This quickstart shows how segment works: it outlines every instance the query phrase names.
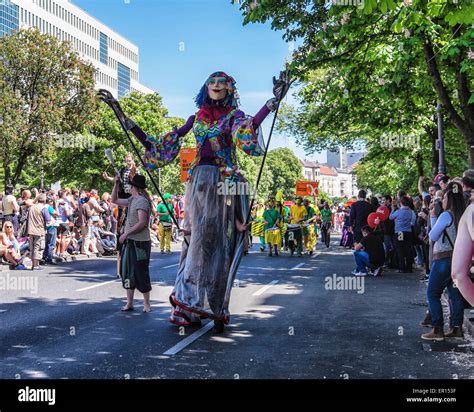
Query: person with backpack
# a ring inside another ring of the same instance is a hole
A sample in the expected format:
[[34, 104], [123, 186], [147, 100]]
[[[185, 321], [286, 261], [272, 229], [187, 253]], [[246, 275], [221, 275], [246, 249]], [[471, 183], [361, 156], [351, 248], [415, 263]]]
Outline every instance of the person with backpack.
[[[433, 262], [431, 267], [427, 292], [428, 305], [432, 320], [433, 330], [421, 336], [423, 340], [442, 341], [446, 338], [464, 339], [462, 330], [464, 311], [464, 301], [459, 291], [454, 285], [451, 276], [451, 268], [454, 245], [456, 239], [458, 226], [466, 207], [461, 183], [455, 182], [450, 182], [443, 194], [442, 205], [444, 210], [436, 219], [434, 209], [431, 213], [432, 228], [429, 234], [430, 240], [434, 241], [433, 252]], [[441, 296], [445, 288], [447, 288], [450, 304], [451, 312], [449, 333], [444, 334], [444, 323]]]

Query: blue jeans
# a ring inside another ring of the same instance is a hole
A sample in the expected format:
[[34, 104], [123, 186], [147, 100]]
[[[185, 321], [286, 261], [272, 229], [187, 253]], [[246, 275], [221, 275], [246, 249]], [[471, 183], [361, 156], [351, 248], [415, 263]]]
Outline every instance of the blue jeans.
[[434, 260], [430, 272], [427, 294], [428, 304], [432, 319], [432, 325], [436, 327], [442, 327], [444, 323], [441, 301], [441, 296], [445, 288], [447, 289], [450, 302], [451, 314], [451, 327], [461, 327], [463, 323], [464, 309], [464, 301], [458, 289], [454, 287], [451, 275], [451, 257], [442, 259]]
[[43, 254], [43, 258], [45, 261], [52, 262], [53, 258], [54, 251], [56, 243], [57, 231], [57, 227], [49, 227], [47, 230], [45, 242], [46, 244]]
[[359, 272], [367, 273], [367, 267], [371, 268], [372, 269], [374, 267], [370, 261], [368, 253], [364, 251], [355, 251], [353, 252], [357, 268], [356, 270]]
[[423, 254], [422, 245], [417, 245], [415, 246], [416, 256], [416, 263], [420, 266], [422, 265], [424, 261], [423, 258]]

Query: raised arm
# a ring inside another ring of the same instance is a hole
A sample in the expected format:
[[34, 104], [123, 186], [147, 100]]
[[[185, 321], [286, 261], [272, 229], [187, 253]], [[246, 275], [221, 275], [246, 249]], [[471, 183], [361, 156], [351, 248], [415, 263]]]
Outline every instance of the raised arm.
[[418, 190], [421, 196], [423, 196], [424, 192], [424, 181], [425, 177], [423, 176], [419, 176], [418, 185]]
[[118, 174], [115, 178], [114, 185], [111, 196], [112, 198], [111, 202], [119, 206], [126, 207], [128, 206], [128, 200], [126, 199], [120, 199], [118, 198], [118, 194], [120, 182], [120, 177]]

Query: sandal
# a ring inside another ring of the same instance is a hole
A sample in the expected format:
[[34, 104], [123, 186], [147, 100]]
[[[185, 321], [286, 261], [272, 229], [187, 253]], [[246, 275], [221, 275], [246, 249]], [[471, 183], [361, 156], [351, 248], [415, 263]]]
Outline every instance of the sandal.
[[123, 312], [133, 311], [134, 309], [134, 307], [133, 306], [129, 306], [128, 305], [124, 306], [121, 310]]

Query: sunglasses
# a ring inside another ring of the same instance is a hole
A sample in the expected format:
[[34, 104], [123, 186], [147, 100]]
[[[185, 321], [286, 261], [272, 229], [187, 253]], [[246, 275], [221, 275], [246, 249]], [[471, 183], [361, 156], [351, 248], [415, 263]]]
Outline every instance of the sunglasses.
[[14, 227], [10, 225], [6, 225], [3, 227], [8, 228], [12, 228]]
[[227, 79], [223, 78], [211, 78], [205, 83], [208, 85], [226, 85], [227, 83]]

